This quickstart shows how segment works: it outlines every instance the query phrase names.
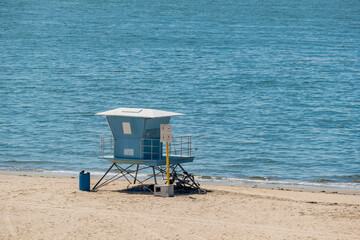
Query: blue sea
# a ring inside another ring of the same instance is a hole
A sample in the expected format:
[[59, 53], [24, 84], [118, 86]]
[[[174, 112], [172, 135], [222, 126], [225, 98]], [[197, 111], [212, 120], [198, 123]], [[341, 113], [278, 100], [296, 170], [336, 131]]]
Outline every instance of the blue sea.
[[75, 174], [84, 169], [99, 174], [109, 168], [109, 163], [99, 157], [100, 136], [111, 134], [104, 117], [96, 117], [95, 113], [121, 107], [150, 108], [185, 113], [184, 117], [174, 117], [171, 122], [174, 134], [193, 134], [195, 162], [183, 165], [201, 180], [257, 184], [264, 183], [339, 187], [360, 190], [360, 2], [356, 0], [304, 0], [300, 1], [278, 0], [222, 0], [174, 1], [152, 0], [142, 1], [106, 0], [102, 1], [80, 0], [1, 0], [0, 5], [0, 171], [31, 171]]

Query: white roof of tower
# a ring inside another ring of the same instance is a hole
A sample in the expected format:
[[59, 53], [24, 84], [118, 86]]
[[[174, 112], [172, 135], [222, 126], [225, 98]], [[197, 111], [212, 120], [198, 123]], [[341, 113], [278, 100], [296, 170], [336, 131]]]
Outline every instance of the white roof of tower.
[[151, 109], [131, 108], [119, 108], [115, 109], [95, 114], [98, 116], [120, 116], [129, 117], [150, 118], [159, 118], [164, 117], [179, 116], [184, 115], [186, 114], [171, 112], [166, 111]]

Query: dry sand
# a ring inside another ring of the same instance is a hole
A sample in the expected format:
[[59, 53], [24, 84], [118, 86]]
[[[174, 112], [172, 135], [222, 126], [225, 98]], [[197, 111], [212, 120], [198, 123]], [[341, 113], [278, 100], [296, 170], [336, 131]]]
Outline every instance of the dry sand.
[[215, 185], [202, 185], [207, 189], [213, 191], [203, 195], [182, 195], [171, 198], [161, 198], [146, 194], [131, 194], [118, 191], [127, 187], [126, 182], [118, 181], [95, 192], [83, 192], [78, 190], [78, 178], [59, 176], [0, 173], [0, 239], [360, 239], [360, 196], [358, 192], [335, 193], [319, 192], [303, 192], [245, 186]]

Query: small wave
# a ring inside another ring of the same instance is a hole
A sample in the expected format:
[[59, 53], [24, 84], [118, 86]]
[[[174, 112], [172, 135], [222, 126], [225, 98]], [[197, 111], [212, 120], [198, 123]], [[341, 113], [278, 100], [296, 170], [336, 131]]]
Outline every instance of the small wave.
[[360, 183], [360, 175], [354, 174], [356, 175], [349, 175], [339, 176], [335, 176], [334, 178], [339, 180], [340, 181], [345, 181], [351, 183]]
[[314, 182], [323, 183], [329, 183], [334, 182], [336, 181], [325, 179], [315, 179]]
[[6, 160], [8, 161], [4, 161], [4, 163], [21, 163], [30, 164], [34, 163], [38, 164], [47, 163], [58, 163], [60, 162], [52, 161], [36, 160]]
[[0, 167], [0, 171], [7, 172], [44, 172], [44, 170], [42, 169], [30, 169], [18, 167], [1, 166]]
[[354, 174], [356, 175], [351, 175], [337, 176], [334, 178], [343, 179], [352, 179], [350, 180], [356, 179], [360, 180], [360, 175], [358, 175]]
[[270, 179], [266, 177], [252, 176], [254, 177], [249, 177], [249, 179], [254, 180], [262, 180], [267, 181]]
[[200, 181], [203, 180], [206, 182], [212, 182], [228, 184], [232, 184], [261, 185], [270, 185], [281, 186], [304, 187], [314, 187], [335, 188], [359, 190], [360, 190], [360, 184], [356, 182], [347, 182], [323, 181], [300, 181], [272, 180], [271, 178], [261, 177], [255, 176], [247, 178], [237, 178], [217, 177], [198, 175], [197, 177]]

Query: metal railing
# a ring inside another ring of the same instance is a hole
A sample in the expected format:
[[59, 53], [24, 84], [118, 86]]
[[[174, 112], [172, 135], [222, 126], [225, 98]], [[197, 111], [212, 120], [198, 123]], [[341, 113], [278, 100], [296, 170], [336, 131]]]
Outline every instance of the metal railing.
[[100, 150], [102, 158], [103, 157], [109, 155], [113, 156], [114, 152], [114, 148], [115, 142], [113, 136], [101, 136]]
[[[169, 148], [170, 155], [173, 155], [183, 157], [191, 157], [192, 145], [191, 135], [179, 135], [177, 136], [172, 136], [172, 141], [169, 145], [170, 150]], [[165, 149], [164, 153], [166, 151]]]
[[[166, 144], [162, 144], [159, 139], [150, 139], [144, 138], [140, 140], [140, 159], [157, 160], [161, 159], [166, 153], [166, 147], [165, 149]], [[172, 142], [169, 143], [169, 154], [174, 156], [185, 157], [191, 157], [192, 151], [192, 144], [191, 135], [180, 135], [178, 136], [172, 136]], [[109, 156], [114, 156], [115, 141], [113, 136], [101, 136], [101, 141], [100, 148], [102, 157]]]

